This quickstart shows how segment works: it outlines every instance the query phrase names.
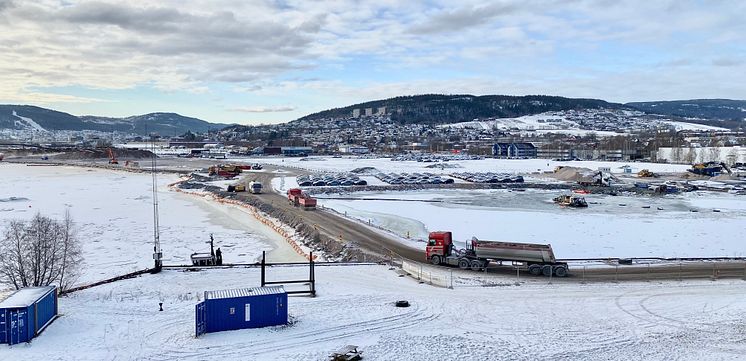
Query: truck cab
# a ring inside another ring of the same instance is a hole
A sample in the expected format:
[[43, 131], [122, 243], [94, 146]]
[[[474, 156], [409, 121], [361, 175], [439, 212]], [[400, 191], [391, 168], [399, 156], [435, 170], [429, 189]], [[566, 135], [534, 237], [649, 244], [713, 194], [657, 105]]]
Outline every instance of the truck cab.
[[426, 247], [426, 255], [427, 261], [431, 261], [435, 254], [441, 258], [445, 258], [451, 255], [453, 249], [452, 232], [448, 231], [438, 231], [434, 232], [429, 232], [428, 243]]

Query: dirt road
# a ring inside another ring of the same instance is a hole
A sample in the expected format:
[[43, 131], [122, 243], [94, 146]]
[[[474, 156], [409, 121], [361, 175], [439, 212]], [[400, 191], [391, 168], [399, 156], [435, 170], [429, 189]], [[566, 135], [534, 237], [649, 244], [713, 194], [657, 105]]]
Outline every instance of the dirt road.
[[332, 212], [321, 209], [306, 211], [289, 204], [286, 197], [271, 190], [271, 179], [276, 176], [275, 168], [269, 168], [266, 172], [256, 173], [251, 173], [248, 177], [259, 180], [263, 184], [265, 189], [264, 193], [258, 195], [250, 194], [242, 194], [241, 197], [255, 197], [276, 207], [300, 217], [308, 224], [313, 226], [321, 233], [331, 238], [336, 239], [343, 243], [358, 247], [370, 253], [386, 258], [393, 256], [398, 256], [409, 260], [424, 261], [423, 251], [407, 246], [387, 235], [362, 224], [342, 217]]

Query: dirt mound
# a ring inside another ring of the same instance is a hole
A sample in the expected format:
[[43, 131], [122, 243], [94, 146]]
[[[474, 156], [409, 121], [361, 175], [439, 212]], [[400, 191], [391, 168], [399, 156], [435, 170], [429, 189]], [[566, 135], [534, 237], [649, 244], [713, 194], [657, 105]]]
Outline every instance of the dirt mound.
[[437, 164], [432, 164], [425, 167], [425, 168], [444, 169], [448, 169], [463, 168], [463, 166], [459, 164], [455, 163], [441, 163]]
[[592, 181], [594, 176], [598, 172], [587, 168], [569, 167], [564, 167], [553, 174], [551, 174], [552, 177], [559, 180], [571, 182], [588, 181]]
[[356, 168], [350, 171], [351, 173], [360, 174], [374, 174], [380, 172], [374, 167], [359, 167], [361, 168]]
[[[108, 150], [103, 148], [97, 149], [85, 149], [70, 151], [56, 155], [52, 158], [62, 160], [74, 160], [97, 159], [109, 159]], [[152, 158], [153, 154], [149, 151], [145, 150], [127, 149], [113, 149], [114, 154], [117, 159], [147, 159]]]

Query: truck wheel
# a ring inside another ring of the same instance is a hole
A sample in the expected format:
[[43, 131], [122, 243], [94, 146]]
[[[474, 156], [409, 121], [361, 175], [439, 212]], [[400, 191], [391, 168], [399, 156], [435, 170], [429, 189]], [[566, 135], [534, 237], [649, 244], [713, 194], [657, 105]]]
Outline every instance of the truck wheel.
[[554, 275], [558, 277], [565, 277], [568, 275], [568, 271], [566, 267], [564, 266], [559, 266], [554, 268]]
[[479, 271], [482, 267], [483, 269], [482, 264], [480, 261], [476, 260], [472, 260], [471, 263], [471, 269], [474, 271]]
[[434, 265], [439, 265], [441, 262], [440, 256], [438, 255], [433, 255], [431, 258], [431, 263]]
[[528, 271], [531, 275], [535, 276], [538, 276], [542, 274], [542, 266], [537, 264], [532, 264], [528, 267]]
[[467, 259], [461, 258], [458, 263], [458, 267], [462, 269], [468, 269], [470, 265], [469, 260]]
[[551, 276], [552, 274], [552, 266], [548, 265], [544, 265], [542, 268], [542, 274], [547, 277]]

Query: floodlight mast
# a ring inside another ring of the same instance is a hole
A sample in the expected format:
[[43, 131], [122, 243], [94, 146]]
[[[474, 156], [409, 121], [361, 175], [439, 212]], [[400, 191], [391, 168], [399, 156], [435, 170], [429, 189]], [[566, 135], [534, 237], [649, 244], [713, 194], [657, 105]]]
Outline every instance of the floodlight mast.
[[153, 255], [154, 263], [154, 267], [153, 272], [156, 273], [160, 272], [162, 268], [162, 255], [159, 234], [159, 215], [158, 206], [157, 183], [157, 163], [155, 151], [155, 141], [153, 136], [151, 134], [151, 145], [152, 159], [151, 163], [152, 185], [153, 208], [154, 232], [154, 251]]

